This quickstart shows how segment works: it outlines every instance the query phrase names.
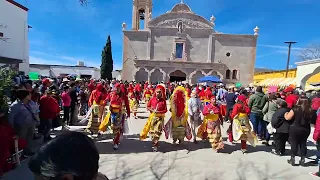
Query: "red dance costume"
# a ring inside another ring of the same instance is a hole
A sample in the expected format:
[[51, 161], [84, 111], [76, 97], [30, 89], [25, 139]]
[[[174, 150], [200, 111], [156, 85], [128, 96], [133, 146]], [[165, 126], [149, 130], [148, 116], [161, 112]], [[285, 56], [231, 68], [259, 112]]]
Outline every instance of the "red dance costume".
[[[9, 123], [5, 122], [1, 122], [0, 125], [0, 176], [7, 172], [13, 168], [14, 164], [9, 163], [8, 164], [7, 159], [11, 157], [11, 155], [15, 153], [15, 149], [14, 140], [15, 133], [14, 130]], [[18, 139], [18, 149], [20, 150], [25, 148], [27, 144], [27, 142], [23, 139]]]
[[[246, 96], [241, 97], [240, 95], [238, 98], [238, 102], [240, 102], [241, 103], [236, 103], [234, 106], [233, 110], [230, 116], [233, 121], [234, 117], [240, 113], [244, 113], [248, 115], [248, 117], [250, 113], [250, 109], [245, 102], [246, 102]], [[234, 141], [233, 140], [232, 130], [231, 129], [228, 133], [228, 137], [230, 142]], [[246, 149], [246, 140], [241, 140], [241, 149]], [[232, 123], [231, 126], [232, 128]]]
[[124, 86], [120, 86], [119, 84], [116, 84], [116, 89], [121, 89], [121, 94], [117, 93], [117, 91], [112, 91], [109, 95], [106, 100], [110, 102], [111, 121], [114, 137], [113, 141], [114, 145], [118, 145], [120, 140], [120, 136], [121, 136], [123, 132], [124, 119], [123, 104], [124, 104], [126, 112], [128, 117], [130, 117], [130, 109], [129, 105], [128, 98], [125, 93]]

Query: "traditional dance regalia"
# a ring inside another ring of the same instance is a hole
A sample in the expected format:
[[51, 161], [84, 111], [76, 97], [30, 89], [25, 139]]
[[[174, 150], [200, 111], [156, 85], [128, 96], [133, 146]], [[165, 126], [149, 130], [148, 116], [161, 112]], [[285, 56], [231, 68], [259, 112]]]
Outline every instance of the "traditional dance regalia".
[[133, 95], [134, 88], [132, 83], [130, 83], [128, 89], [127, 87], [128, 97], [131, 97], [132, 93]]
[[[239, 102], [235, 104], [232, 112], [231, 117], [233, 119], [232, 124], [232, 129], [233, 141], [237, 141], [241, 140], [241, 149], [244, 154], [247, 151], [246, 146], [246, 141], [248, 141], [251, 145], [255, 147], [257, 143], [257, 138], [254, 132], [252, 127], [253, 127], [247, 115], [251, 112], [250, 111], [249, 107], [246, 105], [245, 100], [246, 102], [245, 96], [239, 96], [237, 101]], [[230, 135], [229, 138], [230, 140]]]
[[139, 93], [136, 91], [135, 90], [133, 94], [131, 94], [130, 101], [130, 107], [131, 113], [132, 111], [135, 118], [136, 120], [137, 118], [136, 114], [137, 112], [139, 103], [138, 100]]
[[156, 96], [153, 96], [148, 103], [147, 106], [148, 109], [151, 113], [146, 124], [145, 125], [141, 133], [140, 134], [140, 138], [141, 140], [146, 139], [146, 138], [149, 132], [152, 141], [152, 145], [153, 151], [157, 151], [157, 149], [159, 145], [159, 139], [162, 133], [164, 121], [165, 114], [167, 111], [166, 100], [164, 94], [165, 94], [165, 90], [163, 86], [159, 85], [156, 88]]
[[99, 131], [100, 122], [102, 121], [105, 111], [105, 100], [107, 97], [106, 93], [103, 88], [103, 85], [101, 84], [97, 84], [96, 89], [92, 91], [92, 92], [89, 99], [89, 106], [91, 106], [92, 110], [87, 127], [87, 132], [88, 130], [91, 134], [98, 133]]
[[203, 86], [200, 90], [199, 88], [200, 92], [198, 94], [200, 98], [200, 99], [204, 104], [206, 96], [205, 95], [204, 88]]
[[205, 105], [209, 104], [212, 96], [213, 96], [211, 89], [211, 87], [207, 87], [205, 91], [204, 92], [205, 96], [204, 101]]
[[186, 87], [187, 95], [187, 99], [188, 101], [191, 97], [192, 90], [191, 89], [188, 84]]
[[151, 85], [149, 85], [145, 90], [144, 95], [145, 102], [147, 105], [152, 96]]
[[[114, 150], [118, 149], [120, 142], [120, 138], [124, 131], [124, 127], [126, 119], [126, 112], [128, 117], [130, 117], [130, 111], [128, 99], [127, 97], [121, 90], [120, 84], [116, 84], [114, 89], [109, 95], [106, 100], [110, 102], [109, 112], [108, 113], [101, 124], [99, 128], [102, 131], [106, 131], [106, 130], [110, 120], [111, 122], [111, 128], [113, 133], [114, 139], [113, 137]], [[125, 111], [123, 108], [123, 103], [125, 106]]]
[[172, 115], [170, 119], [167, 123], [166, 123], [164, 131], [165, 130], [166, 137], [168, 140], [170, 132], [173, 139], [173, 144], [174, 142], [175, 144], [178, 139], [180, 145], [183, 141], [185, 136], [189, 140], [192, 138], [191, 129], [188, 123], [188, 103], [187, 98], [188, 94], [184, 87], [180, 86], [178, 86], [174, 91], [171, 97], [170, 103], [171, 111]]
[[201, 125], [198, 130], [197, 136], [202, 139], [206, 139], [208, 138], [210, 143], [211, 143], [212, 148], [217, 152], [221, 149], [223, 149], [224, 145], [222, 141], [221, 130], [222, 118], [221, 116], [219, 107], [216, 103], [215, 97], [212, 97], [210, 103], [204, 107], [203, 113], [204, 117], [203, 123]]
[[139, 105], [139, 101], [141, 100], [141, 93], [142, 89], [141, 88], [141, 84], [139, 83], [137, 83], [134, 88], [134, 90], [137, 94], [137, 100]]

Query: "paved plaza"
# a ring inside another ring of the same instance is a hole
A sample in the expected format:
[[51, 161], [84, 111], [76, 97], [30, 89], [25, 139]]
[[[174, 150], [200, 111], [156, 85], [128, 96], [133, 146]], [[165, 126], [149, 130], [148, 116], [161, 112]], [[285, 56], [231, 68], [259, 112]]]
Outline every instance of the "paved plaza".
[[[130, 134], [125, 136], [118, 151], [113, 150], [111, 135], [105, 135], [100, 139], [93, 137], [100, 152], [100, 172], [106, 174], [110, 179], [147, 180], [161, 179], [162, 180], [230, 180], [281, 180], [285, 179], [296, 180], [306, 179], [310, 180], [318, 178], [310, 177], [309, 172], [317, 171], [317, 166], [311, 165], [308, 167], [291, 167], [286, 161], [290, 156], [279, 157], [270, 153], [273, 148], [260, 145], [254, 148], [249, 146], [247, 154], [243, 154], [240, 150], [240, 144], [233, 145], [226, 143], [225, 148], [221, 153], [214, 153], [208, 142], [200, 142], [196, 144], [186, 141], [181, 146], [172, 144], [172, 140], [166, 140], [162, 135], [159, 152], [152, 152], [150, 140], [140, 141], [138, 135], [142, 129], [148, 117], [144, 104], [142, 104], [138, 113], [138, 119], [134, 119], [133, 117], [129, 120]], [[33, 179], [32, 173], [27, 168], [27, 162], [24, 162], [22, 167], [8, 173], [3, 180], [29, 180]], [[311, 161], [315, 159], [316, 149], [310, 138], [308, 142], [308, 157], [307, 162]], [[74, 126], [70, 130], [81, 131], [85, 126]], [[226, 130], [229, 124], [224, 124], [223, 138], [226, 142]], [[170, 111], [166, 115], [166, 122], [170, 117]], [[286, 149], [291, 149], [288, 145]], [[297, 163], [300, 158], [296, 158]]]

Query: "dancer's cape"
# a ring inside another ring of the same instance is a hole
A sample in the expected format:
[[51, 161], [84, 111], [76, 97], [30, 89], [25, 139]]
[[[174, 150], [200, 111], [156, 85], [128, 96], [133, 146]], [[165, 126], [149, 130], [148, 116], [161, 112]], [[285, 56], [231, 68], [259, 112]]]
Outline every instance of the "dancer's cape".
[[184, 87], [180, 86], [178, 86], [174, 91], [171, 97], [170, 102], [171, 111], [172, 115], [170, 119], [166, 124], [164, 127], [164, 130], [166, 138], [168, 139], [172, 131], [172, 127], [183, 126], [185, 129], [186, 138], [189, 140], [192, 139], [191, 129], [188, 123], [188, 100], [187, 102], [188, 93]]
[[239, 113], [233, 120], [232, 131], [234, 140], [236, 141], [240, 140], [244, 140], [248, 141], [251, 145], [255, 147], [258, 142], [257, 138], [253, 130], [253, 126], [248, 117], [247, 114], [243, 113]]

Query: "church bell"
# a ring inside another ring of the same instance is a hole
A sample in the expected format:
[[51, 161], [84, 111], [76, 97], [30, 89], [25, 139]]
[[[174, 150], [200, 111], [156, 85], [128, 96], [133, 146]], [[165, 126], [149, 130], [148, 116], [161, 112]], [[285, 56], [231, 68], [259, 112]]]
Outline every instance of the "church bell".
[[140, 20], [144, 20], [145, 18], [145, 12], [142, 8], [140, 11], [139, 9], [139, 16]]

